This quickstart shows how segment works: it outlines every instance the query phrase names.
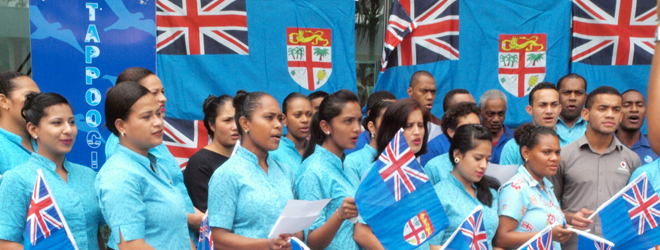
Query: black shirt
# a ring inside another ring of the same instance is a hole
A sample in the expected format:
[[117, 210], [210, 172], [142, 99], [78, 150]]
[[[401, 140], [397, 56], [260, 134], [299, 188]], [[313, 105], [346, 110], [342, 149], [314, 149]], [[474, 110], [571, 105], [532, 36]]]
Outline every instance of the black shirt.
[[190, 157], [185, 170], [183, 173], [184, 177], [184, 183], [194, 206], [203, 212], [206, 212], [208, 204], [208, 186], [210, 179], [217, 168], [225, 162], [229, 158], [206, 149], [201, 149], [191, 157]]

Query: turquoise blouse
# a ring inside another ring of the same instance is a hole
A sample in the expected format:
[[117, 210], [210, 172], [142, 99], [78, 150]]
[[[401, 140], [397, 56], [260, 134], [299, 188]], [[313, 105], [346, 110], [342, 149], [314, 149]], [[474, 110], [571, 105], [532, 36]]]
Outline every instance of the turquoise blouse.
[[635, 170], [629, 179], [629, 183], [643, 173], [646, 173], [647, 178], [656, 191], [656, 193], [660, 193], [660, 158], [648, 164], [643, 165]]
[[275, 160], [286, 165], [290, 166], [295, 174], [298, 174], [298, 172], [302, 163], [302, 156], [295, 147], [294, 142], [286, 137], [282, 137], [280, 143], [279, 147], [277, 150], [269, 152], [269, 156]]
[[[507, 142], [502, 150], [500, 158], [500, 165], [523, 165], [524, 163], [521, 156], [520, 152], [520, 148], [515, 139], [512, 139]], [[569, 143], [572, 142], [570, 138], [565, 135], [559, 134], [560, 142], [560, 147], [564, 148], [563, 147]], [[583, 132], [581, 136], [585, 134]]]
[[[0, 128], [0, 175], [4, 175], [7, 171], [27, 161], [32, 153], [29, 150], [22, 146], [21, 141], [22, 141], [21, 137], [17, 135]], [[37, 150], [37, 146], [35, 142], [36, 141], [32, 141], [33, 150]]]
[[345, 172], [349, 178], [354, 179], [361, 180], [365, 173], [370, 170], [373, 166], [375, 162], [375, 158], [378, 152], [372, 147], [367, 143], [363, 148], [359, 150], [352, 153], [345, 158], [344, 165], [346, 169]]
[[[506, 183], [500, 187], [499, 196], [498, 214], [501, 216], [507, 216], [514, 219], [519, 222], [515, 230], [518, 232], [539, 232], [549, 225], [556, 223], [561, 224], [565, 223], [565, 217], [555, 196], [553, 185], [547, 178], [543, 178], [544, 190], [541, 186], [530, 174], [522, 164], [518, 169], [517, 173]], [[555, 249], [561, 249], [560, 243], [554, 242]]]
[[443, 154], [435, 157], [431, 160], [424, 166], [424, 170], [428, 177], [430, 182], [434, 185], [442, 181], [441, 180], [448, 174], [453, 170], [453, 165], [449, 159], [448, 153]]
[[120, 229], [125, 242], [143, 238], [148, 244], [156, 249], [190, 249], [191, 241], [188, 231], [186, 205], [180, 191], [172, 185], [172, 178], [157, 161], [155, 156], [150, 153], [148, 158], [120, 145], [117, 145], [114, 155], [104, 164], [96, 179], [95, 188], [101, 210], [112, 232], [108, 244], [112, 249], [118, 249], [117, 245], [120, 241], [119, 235]]
[[8, 171], [3, 177], [3, 182], [0, 186], [0, 221], [0, 239], [14, 242], [23, 243], [28, 210], [38, 174], [36, 170], [41, 169], [45, 180], [51, 191], [54, 199], [63, 215], [79, 249], [99, 249], [97, 238], [97, 233], [100, 225], [104, 223], [94, 190], [94, 183], [96, 172], [87, 167], [65, 161], [63, 166], [68, 172], [66, 183], [55, 171], [56, 166], [52, 161], [34, 152], [23, 165], [18, 168]]
[[208, 210], [209, 226], [231, 230], [235, 234], [250, 238], [266, 239], [275, 224], [287, 202], [295, 198], [295, 174], [290, 167], [278, 162], [271, 157], [267, 158], [268, 168], [267, 175], [258, 163], [256, 155], [240, 146], [235, 154], [215, 171], [210, 181], [209, 188]]
[[[184, 182], [183, 175], [178, 163], [174, 157], [169, 151], [166, 145], [164, 143], [151, 149], [149, 153], [156, 157], [158, 165], [171, 176], [173, 186], [177, 188], [181, 194], [186, 205], [186, 211], [189, 213], [195, 213], [194, 207], [191, 200]], [[119, 143], [119, 138], [113, 134], [111, 134], [107, 142], [105, 147], [106, 159], [109, 159], [115, 151], [115, 149]]]
[[[325, 199], [331, 199], [330, 203], [322, 210], [319, 217], [309, 229], [314, 230], [321, 226], [335, 214], [336, 209], [340, 207], [343, 201], [347, 197], [353, 197], [360, 183], [360, 179], [355, 176], [351, 176], [347, 175], [347, 170], [343, 167], [342, 160], [332, 153], [320, 146], [316, 144], [315, 152], [302, 162], [305, 167], [303, 174], [298, 177], [296, 183], [299, 199], [313, 201]], [[345, 220], [332, 241], [326, 249], [333, 250], [354, 250], [358, 249], [357, 243], [353, 240], [354, 224], [347, 220]]]
[[490, 191], [493, 196], [493, 200], [490, 206], [483, 204], [476, 198], [471, 196], [465, 189], [462, 183], [451, 174], [447, 174], [444, 179], [434, 185], [435, 190], [439, 197], [443, 207], [445, 210], [449, 219], [449, 225], [435, 237], [430, 239], [430, 245], [444, 245], [454, 232], [478, 205], [482, 205], [483, 221], [486, 231], [489, 249], [492, 249], [492, 241], [498, 227], [499, 221], [497, 210], [498, 195], [497, 190], [491, 188]]

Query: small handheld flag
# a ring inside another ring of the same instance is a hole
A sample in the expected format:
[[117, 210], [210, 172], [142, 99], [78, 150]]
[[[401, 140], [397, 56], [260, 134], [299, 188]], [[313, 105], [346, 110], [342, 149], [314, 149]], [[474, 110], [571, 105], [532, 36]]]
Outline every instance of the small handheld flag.
[[214, 247], [211, 230], [208, 219], [208, 211], [203, 217], [200, 228], [199, 238], [198, 243], [197, 250], [212, 250], [215, 248]]
[[568, 228], [573, 232], [578, 235], [578, 248], [576, 249], [583, 250], [610, 250], [614, 247], [614, 243], [592, 234], [579, 230], [572, 228]]
[[645, 173], [643, 173], [633, 180], [609, 200], [599, 207], [590, 219], [597, 213], [599, 214], [603, 234], [604, 238], [609, 240], [617, 245], [616, 249], [645, 250], [657, 246], [660, 242], [660, 228], [657, 227], [660, 222], [660, 198], [656, 193]]
[[33, 193], [27, 215], [27, 220], [25, 230], [25, 237], [24, 248], [36, 250], [45, 249], [56, 249], [65, 250], [78, 249], [74, 239], [62, 214], [46, 182], [41, 169], [37, 169], [38, 172]]
[[527, 242], [521, 246], [518, 250], [554, 250], [554, 247], [552, 237], [552, 231], [553, 225], [549, 225], [541, 231]]
[[486, 231], [483, 221], [483, 215], [482, 206], [478, 205], [463, 222], [444, 244], [441, 250], [489, 250]]
[[310, 248], [302, 242], [302, 241], [295, 237], [291, 237], [290, 239], [291, 247], [292, 250], [310, 250]]

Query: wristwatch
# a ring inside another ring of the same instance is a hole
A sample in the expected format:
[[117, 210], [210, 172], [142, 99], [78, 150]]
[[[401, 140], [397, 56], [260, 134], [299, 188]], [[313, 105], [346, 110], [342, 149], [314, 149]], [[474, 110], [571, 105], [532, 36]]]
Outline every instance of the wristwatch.
[[656, 29], [655, 36], [655, 43], [658, 43], [660, 40], [659, 34], [660, 28], [660, 27], [659, 25]]

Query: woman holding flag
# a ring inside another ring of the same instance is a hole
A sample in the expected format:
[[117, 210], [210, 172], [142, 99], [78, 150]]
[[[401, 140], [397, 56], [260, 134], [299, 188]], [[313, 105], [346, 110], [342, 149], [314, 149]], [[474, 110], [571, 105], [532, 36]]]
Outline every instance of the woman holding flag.
[[235, 96], [233, 102], [235, 109], [235, 120], [238, 131], [242, 138], [241, 145], [233, 156], [214, 172], [209, 184], [208, 215], [208, 221], [211, 228], [214, 246], [218, 249], [281, 249], [290, 248], [291, 244], [287, 241], [292, 236], [302, 239], [304, 234], [300, 232], [293, 235], [282, 235], [278, 238], [268, 239], [269, 233], [275, 224], [288, 201], [295, 199], [295, 174], [290, 166], [281, 163], [270, 157], [269, 152], [275, 150], [279, 147], [283, 129], [281, 123], [282, 115], [278, 102], [271, 96], [263, 92], [252, 92], [238, 91]]
[[114, 153], [102, 167], [96, 179], [95, 188], [101, 210], [111, 230], [111, 234], [108, 244], [112, 249], [192, 249], [192, 242], [188, 232], [186, 205], [180, 191], [172, 185], [174, 177], [160, 164], [150, 150], [162, 144], [163, 126], [161, 107], [152, 93], [146, 88], [135, 82], [124, 82], [109, 89], [106, 96], [105, 113], [108, 129], [120, 139]]
[[[87, 167], [75, 164], [67, 161], [65, 155], [70, 152], [74, 144], [77, 133], [77, 129], [72, 109], [67, 100], [59, 94], [53, 93], [31, 93], [27, 95], [22, 112], [27, 125], [27, 130], [31, 138], [35, 140], [39, 149], [39, 153], [33, 153], [24, 164], [7, 172], [3, 177], [3, 182], [0, 186], [0, 232], [0, 249], [24, 249], [23, 244], [35, 245], [54, 234], [39, 239], [37, 232], [43, 230], [55, 232], [54, 228], [48, 229], [40, 227], [45, 225], [38, 222], [43, 219], [42, 209], [52, 204], [59, 208], [58, 214], [62, 217], [62, 227], [68, 226], [69, 230], [78, 249], [105, 249], [103, 242], [98, 240], [99, 227], [103, 220], [94, 189], [95, 172]], [[49, 188], [49, 194], [34, 194], [36, 181], [39, 175], [38, 170], [42, 172], [44, 180]], [[27, 218], [32, 216], [32, 227], [26, 237], [25, 231]], [[33, 194], [36, 198], [40, 195], [49, 195], [50, 199], [39, 201], [32, 200]], [[27, 210], [33, 205], [37, 211]], [[67, 241], [68, 237], [61, 237], [61, 241]]]
[[304, 154], [300, 172], [296, 183], [299, 199], [312, 201], [326, 199], [331, 199], [330, 203], [322, 210], [319, 217], [310, 228], [307, 238], [308, 246], [313, 249], [328, 249], [357, 250], [358, 246], [353, 239], [354, 224], [347, 220], [358, 216], [357, 208], [353, 197], [359, 184], [359, 179], [346, 174], [347, 169], [343, 163], [344, 156], [344, 150], [354, 148], [358, 137], [361, 132], [360, 123], [362, 115], [357, 97], [353, 92], [346, 90], [340, 90], [324, 98], [319, 107], [318, 112], [314, 114], [311, 124], [311, 137]]
[[560, 244], [565, 242], [572, 236], [572, 231], [566, 229], [566, 220], [557, 200], [551, 182], [546, 178], [555, 175], [561, 160], [559, 137], [553, 129], [542, 126], [537, 126], [530, 124], [523, 124], [515, 131], [514, 138], [520, 146], [520, 151], [524, 164], [519, 167], [517, 173], [499, 189], [499, 225], [497, 232], [496, 245], [505, 248], [517, 248], [532, 238], [540, 231], [549, 225], [555, 225], [552, 230], [555, 249], [562, 249]]
[[[361, 149], [350, 154], [346, 157], [345, 164], [347, 169], [346, 174], [348, 175], [352, 175], [359, 180], [361, 180], [364, 173], [370, 169], [373, 165], [377, 156], [376, 145], [376, 140], [372, 140]], [[368, 113], [369, 114], [362, 123], [365, 128], [369, 131], [371, 138], [377, 138], [378, 130], [382, 123], [382, 118], [386, 110], [392, 103], [392, 101], [381, 101], [372, 106]]]
[[488, 249], [493, 249], [492, 244], [498, 225], [497, 205], [499, 184], [496, 179], [484, 175], [489, 163], [492, 152], [492, 135], [484, 126], [473, 124], [467, 124], [457, 128], [452, 137], [448, 156], [453, 165], [453, 170], [445, 175], [441, 181], [433, 186], [449, 218], [449, 225], [437, 236], [430, 240], [431, 249], [439, 249], [439, 245], [444, 245], [451, 236], [461, 225], [475, 207], [482, 206], [481, 220], [476, 219], [474, 223], [483, 223], [486, 236]]

